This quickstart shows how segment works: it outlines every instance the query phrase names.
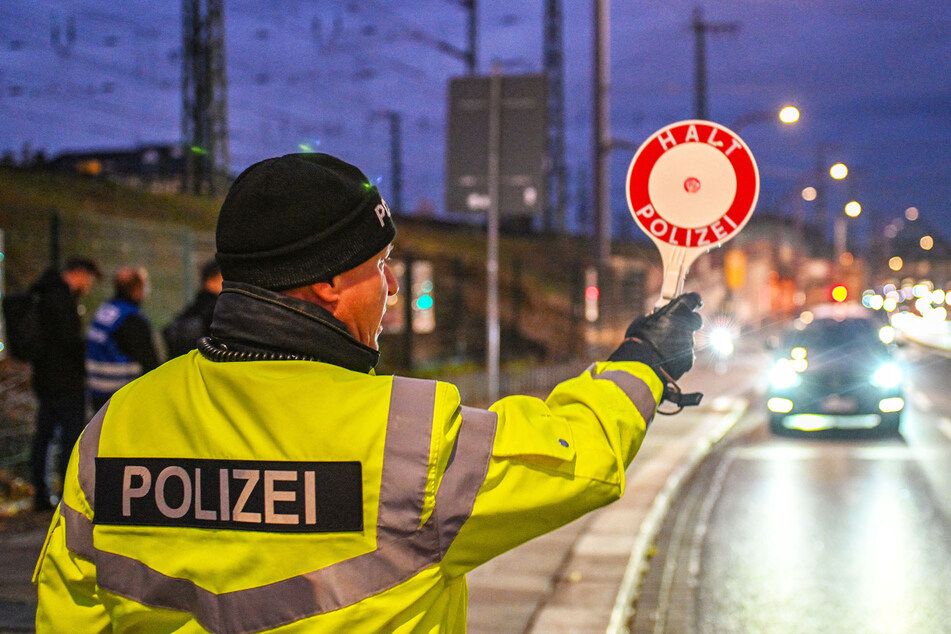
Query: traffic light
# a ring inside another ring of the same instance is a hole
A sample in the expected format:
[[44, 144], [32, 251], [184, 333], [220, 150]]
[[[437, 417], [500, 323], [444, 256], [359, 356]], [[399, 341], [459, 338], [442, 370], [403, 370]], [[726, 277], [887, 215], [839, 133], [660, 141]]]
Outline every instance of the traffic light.
[[599, 302], [600, 290], [598, 286], [598, 272], [596, 267], [588, 266], [585, 272], [584, 313], [586, 321], [591, 322], [597, 321], [599, 316]]
[[411, 294], [412, 310], [412, 324], [413, 332], [425, 334], [433, 332], [435, 328], [433, 266], [430, 261], [412, 261], [412, 290]]

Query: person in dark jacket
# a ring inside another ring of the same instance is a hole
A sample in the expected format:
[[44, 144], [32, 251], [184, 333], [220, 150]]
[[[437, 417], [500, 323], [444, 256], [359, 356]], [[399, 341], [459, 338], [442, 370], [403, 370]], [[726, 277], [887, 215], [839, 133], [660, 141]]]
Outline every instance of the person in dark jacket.
[[216, 302], [222, 288], [223, 281], [220, 269], [216, 261], [210, 260], [201, 268], [201, 287], [190, 304], [183, 309], [162, 331], [169, 358], [179, 356], [196, 348], [199, 339], [210, 335], [212, 319]]
[[52, 509], [51, 494], [46, 479], [47, 455], [58, 428], [60, 432], [61, 450], [56, 470], [60, 477], [64, 477], [71, 450], [86, 421], [86, 403], [85, 348], [79, 312], [79, 298], [86, 295], [101, 277], [101, 271], [95, 262], [88, 258], [76, 257], [68, 259], [62, 271], [52, 268], [46, 271], [35, 283], [31, 289], [40, 295], [40, 317], [43, 335], [43, 343], [38, 355], [32, 362], [32, 385], [38, 404], [31, 456], [31, 477], [34, 488], [34, 508], [39, 511]]
[[144, 268], [124, 267], [117, 270], [114, 281], [115, 296], [99, 307], [87, 332], [86, 347], [86, 361], [87, 383], [93, 409], [98, 412], [116, 390], [159, 365], [158, 356], [153, 342], [151, 324], [139, 308], [148, 290], [148, 274]]

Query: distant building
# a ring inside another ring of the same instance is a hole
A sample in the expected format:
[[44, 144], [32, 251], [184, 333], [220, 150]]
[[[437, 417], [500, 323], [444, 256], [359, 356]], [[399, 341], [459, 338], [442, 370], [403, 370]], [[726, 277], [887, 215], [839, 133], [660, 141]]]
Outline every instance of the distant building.
[[182, 146], [175, 144], [141, 145], [131, 149], [103, 149], [61, 153], [47, 163], [49, 168], [70, 173], [103, 178], [157, 193], [175, 193], [181, 191], [185, 162], [184, 152]]

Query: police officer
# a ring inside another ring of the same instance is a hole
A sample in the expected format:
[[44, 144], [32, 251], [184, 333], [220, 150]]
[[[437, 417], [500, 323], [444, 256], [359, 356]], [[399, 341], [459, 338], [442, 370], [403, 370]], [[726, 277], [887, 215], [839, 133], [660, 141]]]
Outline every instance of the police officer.
[[610, 359], [555, 387], [547, 399], [511, 396], [484, 410], [461, 406], [457, 389], [449, 383], [375, 374], [382, 315], [398, 284], [387, 261], [395, 234], [394, 222], [378, 191], [358, 168], [326, 154], [301, 154], [269, 159], [248, 167], [234, 182], [221, 208], [216, 235], [218, 261], [225, 281], [215, 309], [211, 334], [199, 347], [120, 389], [88, 425], [72, 455], [65, 492], [34, 577], [39, 590], [37, 631], [190, 631], [425, 632], [466, 630], [466, 572], [495, 556], [622, 496], [625, 470], [639, 448], [666, 388], [692, 366], [699, 297], [691, 293], [632, 323], [625, 340]]
[[115, 296], [99, 306], [87, 331], [86, 346], [86, 362], [87, 382], [90, 399], [94, 411], [100, 409], [109, 399], [116, 390], [159, 365], [157, 353], [154, 346], [150, 322], [141, 310], [141, 304], [148, 293], [148, 275], [146, 269], [139, 267], [120, 267], [114, 277]]

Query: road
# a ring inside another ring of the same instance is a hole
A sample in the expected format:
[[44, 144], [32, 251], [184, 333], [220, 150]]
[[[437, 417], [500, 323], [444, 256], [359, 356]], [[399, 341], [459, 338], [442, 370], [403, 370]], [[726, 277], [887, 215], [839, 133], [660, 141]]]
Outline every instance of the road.
[[[900, 439], [824, 439], [775, 437], [768, 431], [763, 403], [754, 401], [745, 417], [703, 463], [668, 513], [640, 593], [632, 628], [633, 632], [922, 633], [951, 632], [951, 479], [951, 359], [914, 348], [902, 352], [910, 372], [905, 386], [908, 400]], [[731, 373], [740, 381], [755, 381], [763, 372]]]

